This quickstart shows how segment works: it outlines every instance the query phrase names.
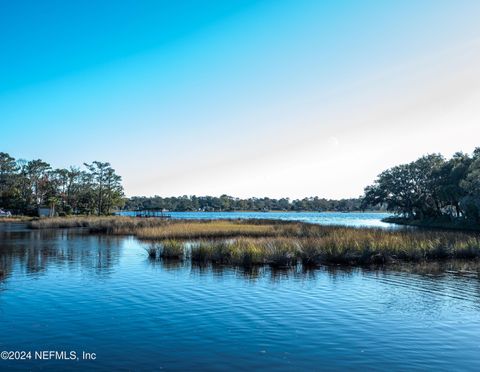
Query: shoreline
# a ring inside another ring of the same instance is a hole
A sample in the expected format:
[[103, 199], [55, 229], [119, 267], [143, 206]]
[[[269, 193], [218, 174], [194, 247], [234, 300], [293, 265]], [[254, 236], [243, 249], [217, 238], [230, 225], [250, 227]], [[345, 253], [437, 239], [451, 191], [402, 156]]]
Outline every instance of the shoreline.
[[11, 217], [0, 217], [0, 223], [20, 223], [25, 222], [25, 223], [33, 221], [36, 219], [38, 219], [38, 217], [18, 216], [13, 216]]
[[463, 223], [456, 223], [440, 221], [430, 220], [410, 220], [405, 218], [392, 216], [393, 217], [388, 217], [381, 220], [382, 222], [394, 224], [403, 226], [407, 226], [416, 227], [424, 229], [437, 229], [454, 231], [463, 232], [480, 232], [480, 226], [461, 224]]

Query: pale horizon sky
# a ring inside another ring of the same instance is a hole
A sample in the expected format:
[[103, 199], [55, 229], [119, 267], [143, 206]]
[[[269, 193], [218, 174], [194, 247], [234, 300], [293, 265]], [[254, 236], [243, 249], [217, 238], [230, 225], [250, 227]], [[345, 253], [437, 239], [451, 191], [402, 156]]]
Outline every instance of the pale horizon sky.
[[32, 159], [40, 158], [59, 168], [97, 160], [110, 162], [122, 177], [127, 196], [230, 195], [238, 197], [258, 196], [301, 198], [308, 196], [335, 198], [358, 197], [383, 169], [435, 152], [448, 157], [458, 151], [471, 153], [480, 143], [480, 3], [476, 1], [340, 1], [288, 0], [189, 1], [178, 3], [163, 1], [111, 1], [101, 3], [45, 1], [41, 3], [25, 1], [0, 3], [0, 39], [3, 47], [0, 62], [0, 149], [17, 158]]

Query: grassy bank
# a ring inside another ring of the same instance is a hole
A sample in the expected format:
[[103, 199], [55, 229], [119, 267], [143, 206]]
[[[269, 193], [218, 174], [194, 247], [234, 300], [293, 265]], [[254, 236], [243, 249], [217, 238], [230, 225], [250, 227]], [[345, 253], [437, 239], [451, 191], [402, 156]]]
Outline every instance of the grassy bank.
[[116, 234], [123, 235], [134, 234], [139, 228], [154, 228], [158, 226], [165, 225], [166, 221], [162, 219], [152, 218], [144, 219], [131, 217], [113, 216], [98, 217], [98, 216], [74, 216], [70, 217], [63, 217], [47, 218], [34, 220], [29, 223], [29, 227], [33, 229], [71, 228], [87, 228], [90, 232], [97, 233]]
[[0, 217], [0, 223], [9, 223], [28, 222], [34, 220], [34, 218], [33, 217], [21, 216], [12, 216], [10, 217]]
[[357, 265], [384, 264], [399, 262], [413, 262], [457, 259], [480, 260], [480, 235], [475, 233], [433, 230], [421, 230], [401, 231], [365, 228], [356, 228], [333, 226], [325, 226], [293, 222], [265, 220], [227, 220], [197, 221], [150, 219], [144, 219], [125, 217], [84, 217], [80, 218], [61, 218], [33, 221], [29, 224], [33, 228], [83, 227], [93, 232], [111, 234], [129, 234], [151, 243], [148, 253], [151, 258], [187, 258], [195, 262], [247, 266], [267, 264], [278, 267], [292, 266], [300, 262], [307, 267], [328, 264]]
[[261, 237], [276, 236], [288, 234], [300, 234], [310, 225], [273, 220], [169, 220], [157, 218], [141, 218], [117, 216], [110, 216], [106, 217], [61, 217], [35, 220], [30, 222], [29, 227], [33, 229], [64, 228], [86, 228], [93, 232], [126, 235], [135, 235], [140, 238], [154, 240], [175, 238], [188, 239], [234, 237], [238, 236], [251, 237]]

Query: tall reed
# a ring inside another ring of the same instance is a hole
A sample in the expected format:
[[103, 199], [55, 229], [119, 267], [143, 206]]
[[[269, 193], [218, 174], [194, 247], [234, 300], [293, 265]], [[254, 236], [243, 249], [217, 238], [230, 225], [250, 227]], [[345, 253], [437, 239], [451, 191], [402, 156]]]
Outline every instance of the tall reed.
[[185, 254], [184, 242], [177, 240], [169, 239], [171, 240], [166, 240], [159, 243], [155, 243], [146, 248], [148, 254], [150, 258], [155, 259], [159, 258], [172, 259], [180, 259], [184, 258]]

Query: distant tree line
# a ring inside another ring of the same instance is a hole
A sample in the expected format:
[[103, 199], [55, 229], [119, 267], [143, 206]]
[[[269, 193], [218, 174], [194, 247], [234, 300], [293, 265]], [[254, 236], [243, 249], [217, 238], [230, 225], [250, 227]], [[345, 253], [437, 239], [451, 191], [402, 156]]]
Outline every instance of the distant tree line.
[[362, 205], [365, 209], [370, 206], [385, 205], [388, 210], [396, 213], [410, 220], [445, 220], [480, 225], [480, 148], [476, 148], [472, 155], [459, 152], [448, 160], [439, 154], [426, 155], [413, 162], [396, 166], [385, 171], [380, 174], [374, 184], [366, 188]]
[[121, 177], [117, 175], [109, 163], [95, 161], [90, 164], [84, 164], [84, 169], [73, 167], [66, 169], [55, 169], [49, 164], [39, 159], [30, 161], [22, 160], [17, 160], [6, 153], [0, 151], [0, 208], [11, 211], [15, 214], [36, 215], [39, 208], [49, 208], [59, 214], [95, 214], [99, 215], [108, 214], [123, 204], [123, 188], [121, 184]]
[[[361, 210], [362, 199], [353, 199], [331, 200], [315, 197], [291, 200], [288, 198], [275, 199], [266, 197], [262, 198], [251, 198], [245, 199], [235, 198], [227, 195], [223, 195], [219, 197], [207, 196], [196, 196], [162, 197], [158, 196], [150, 197], [132, 197], [127, 200], [124, 207], [125, 210], [153, 210], [186, 211], [273, 211], [338, 211], [342, 212], [357, 211]], [[382, 206], [375, 206], [374, 209], [379, 210]]]

